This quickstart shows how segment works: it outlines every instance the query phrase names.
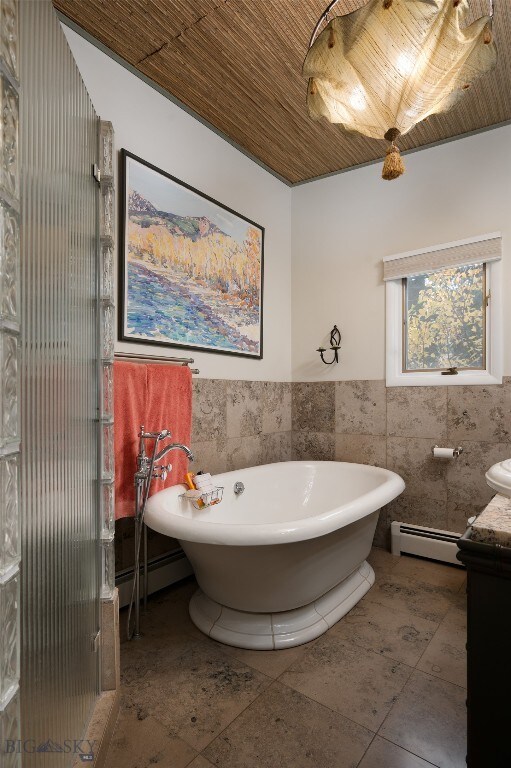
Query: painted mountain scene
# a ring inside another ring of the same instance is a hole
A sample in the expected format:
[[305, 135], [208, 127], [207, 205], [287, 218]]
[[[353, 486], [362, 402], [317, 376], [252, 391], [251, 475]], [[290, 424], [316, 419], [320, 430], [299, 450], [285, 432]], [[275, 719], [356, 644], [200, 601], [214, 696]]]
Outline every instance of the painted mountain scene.
[[263, 233], [262, 228], [126, 154], [126, 198], [123, 331], [124, 339], [261, 357], [261, 320]]

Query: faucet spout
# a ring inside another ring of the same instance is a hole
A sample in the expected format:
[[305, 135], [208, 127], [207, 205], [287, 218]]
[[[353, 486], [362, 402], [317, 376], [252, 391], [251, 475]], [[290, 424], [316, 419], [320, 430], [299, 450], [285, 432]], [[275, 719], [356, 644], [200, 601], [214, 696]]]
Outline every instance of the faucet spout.
[[155, 458], [155, 462], [159, 462], [169, 451], [174, 450], [182, 450], [187, 456], [190, 461], [194, 461], [194, 457], [193, 453], [190, 448], [183, 444], [175, 443], [169, 445], [164, 448], [157, 454]]

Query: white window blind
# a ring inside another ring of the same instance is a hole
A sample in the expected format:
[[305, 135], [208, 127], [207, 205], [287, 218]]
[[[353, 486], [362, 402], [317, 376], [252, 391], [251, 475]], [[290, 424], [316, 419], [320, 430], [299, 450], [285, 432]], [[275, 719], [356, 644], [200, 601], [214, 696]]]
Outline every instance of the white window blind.
[[384, 280], [389, 281], [421, 274], [426, 274], [445, 268], [497, 261], [501, 259], [501, 233], [493, 233], [475, 239], [462, 241], [435, 246], [418, 251], [410, 252], [384, 258]]

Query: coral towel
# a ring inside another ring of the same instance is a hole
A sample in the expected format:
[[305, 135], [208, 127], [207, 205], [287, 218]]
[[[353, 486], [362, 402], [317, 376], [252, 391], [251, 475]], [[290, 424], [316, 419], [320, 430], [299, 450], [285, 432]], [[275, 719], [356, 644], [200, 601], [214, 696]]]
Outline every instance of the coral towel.
[[[189, 367], [169, 365], [148, 365], [118, 361], [114, 362], [114, 404], [115, 486], [115, 519], [134, 515], [135, 510], [134, 479], [139, 442], [138, 434], [142, 424], [147, 432], [154, 432], [164, 429], [170, 430], [171, 438], [161, 442], [159, 450], [172, 441], [190, 445], [192, 392], [191, 373]], [[164, 457], [163, 464], [172, 463], [172, 470], [165, 482], [154, 479], [151, 488], [152, 493], [169, 486], [184, 482], [184, 477], [188, 469], [188, 459], [182, 451], [172, 450]], [[149, 456], [153, 446], [152, 441], [146, 441], [146, 448]]]

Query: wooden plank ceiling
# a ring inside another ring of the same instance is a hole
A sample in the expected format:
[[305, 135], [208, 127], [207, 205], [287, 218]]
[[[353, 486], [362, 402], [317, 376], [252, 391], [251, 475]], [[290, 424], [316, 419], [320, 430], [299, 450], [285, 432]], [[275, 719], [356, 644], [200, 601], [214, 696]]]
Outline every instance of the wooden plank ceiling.
[[[295, 183], [378, 159], [384, 155], [386, 144], [346, 131], [325, 121], [313, 122], [308, 117], [305, 102], [306, 83], [300, 73], [312, 29], [328, 3], [323, 0], [53, 0], [57, 9], [232, 140], [290, 183]], [[460, 103], [450, 113], [429, 118], [400, 140], [401, 149], [410, 149], [511, 120], [511, 1], [496, 1], [494, 29], [499, 58], [497, 69], [476, 82]], [[472, 18], [488, 12], [490, 0], [469, 0]], [[337, 13], [346, 13], [363, 5], [366, 0], [340, 0]]]

